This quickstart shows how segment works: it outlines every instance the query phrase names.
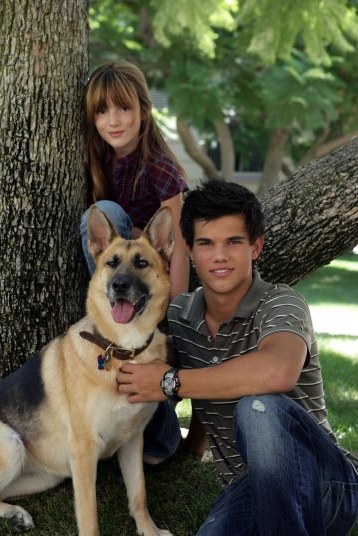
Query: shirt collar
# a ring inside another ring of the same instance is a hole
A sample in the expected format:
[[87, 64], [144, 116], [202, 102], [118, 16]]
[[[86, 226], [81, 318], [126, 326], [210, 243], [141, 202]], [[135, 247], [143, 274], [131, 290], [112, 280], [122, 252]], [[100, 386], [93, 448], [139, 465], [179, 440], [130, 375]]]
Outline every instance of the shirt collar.
[[[239, 304], [232, 318], [230, 321], [236, 318], [249, 318], [256, 309], [263, 295], [271, 289], [273, 285], [262, 280], [258, 271], [254, 270], [253, 273], [253, 280], [250, 288]], [[182, 319], [188, 321], [197, 329], [204, 319], [205, 301], [202, 287], [198, 287], [195, 291], [191, 293], [188, 300], [182, 310], [180, 315]]]

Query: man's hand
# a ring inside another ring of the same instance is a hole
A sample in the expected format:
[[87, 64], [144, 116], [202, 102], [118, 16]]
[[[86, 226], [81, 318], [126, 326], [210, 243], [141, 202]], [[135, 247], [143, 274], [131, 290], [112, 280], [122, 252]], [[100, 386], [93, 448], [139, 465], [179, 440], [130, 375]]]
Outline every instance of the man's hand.
[[170, 369], [169, 365], [160, 360], [156, 360], [147, 364], [141, 364], [125, 362], [117, 374], [118, 389], [119, 393], [128, 395], [128, 401], [132, 403], [145, 402], [159, 402], [167, 399], [162, 390], [160, 383], [165, 372]]

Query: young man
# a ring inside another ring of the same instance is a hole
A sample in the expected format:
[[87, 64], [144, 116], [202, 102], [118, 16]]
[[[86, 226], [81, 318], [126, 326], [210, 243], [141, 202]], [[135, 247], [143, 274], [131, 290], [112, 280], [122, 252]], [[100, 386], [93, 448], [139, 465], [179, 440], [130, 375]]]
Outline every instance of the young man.
[[357, 460], [338, 446], [327, 419], [320, 366], [315, 337], [307, 304], [298, 293], [286, 285], [263, 282], [253, 267], [263, 248], [263, 218], [259, 201], [249, 190], [236, 184], [210, 180], [189, 193], [185, 201], [181, 218], [181, 229], [202, 286], [192, 293], [179, 296], [170, 306], [168, 318], [174, 346], [181, 368], [174, 370], [163, 364], [137, 365], [126, 363], [118, 375], [119, 391], [128, 394], [132, 402], [160, 400], [179, 397], [191, 398], [196, 415], [205, 426], [218, 477], [224, 487], [207, 519], [198, 532], [198, 536], [324, 536], [345, 536], [352, 527], [357, 516], [358, 494]]

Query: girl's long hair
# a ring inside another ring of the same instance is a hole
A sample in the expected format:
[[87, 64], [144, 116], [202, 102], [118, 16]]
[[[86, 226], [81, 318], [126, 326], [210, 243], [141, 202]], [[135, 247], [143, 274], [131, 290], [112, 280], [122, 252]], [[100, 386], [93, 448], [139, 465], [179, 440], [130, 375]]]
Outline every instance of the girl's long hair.
[[92, 201], [109, 198], [111, 190], [111, 177], [108, 176], [109, 170], [108, 164], [113, 154], [113, 149], [101, 138], [95, 126], [95, 117], [98, 112], [106, 109], [109, 99], [117, 106], [130, 108], [136, 110], [139, 104], [142, 119], [139, 134], [138, 148], [141, 159], [136, 177], [134, 177], [134, 188], [149, 159], [164, 155], [175, 164], [181, 174], [185, 177], [185, 172], [166, 143], [152, 115], [152, 103], [145, 77], [138, 67], [131, 63], [124, 61], [106, 64], [94, 71], [90, 78], [85, 91], [85, 109], [87, 124], [87, 164], [91, 180], [91, 193]]

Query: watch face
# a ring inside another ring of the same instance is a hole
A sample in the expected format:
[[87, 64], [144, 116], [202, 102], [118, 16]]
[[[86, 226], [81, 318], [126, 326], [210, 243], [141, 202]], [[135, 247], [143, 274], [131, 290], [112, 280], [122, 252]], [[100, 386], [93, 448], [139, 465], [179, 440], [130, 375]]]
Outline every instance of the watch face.
[[163, 382], [163, 387], [168, 390], [173, 390], [174, 386], [175, 388], [175, 383], [173, 379], [174, 378], [166, 377]]

